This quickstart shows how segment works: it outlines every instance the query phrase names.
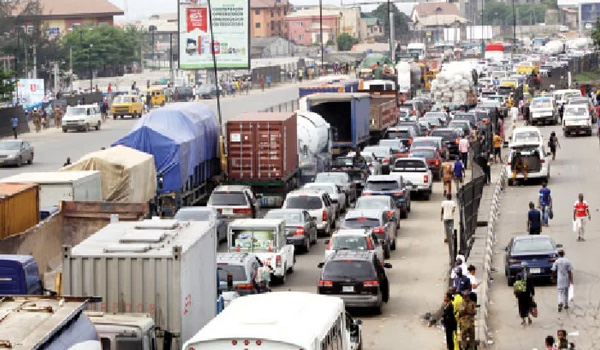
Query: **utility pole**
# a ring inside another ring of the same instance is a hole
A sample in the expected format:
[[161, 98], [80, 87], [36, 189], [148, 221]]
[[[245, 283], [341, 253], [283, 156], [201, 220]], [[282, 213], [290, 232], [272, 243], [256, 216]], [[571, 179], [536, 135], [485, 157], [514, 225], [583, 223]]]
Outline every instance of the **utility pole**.
[[16, 26], [17, 36], [17, 48], [15, 58], [15, 85], [16, 103], [18, 106], [19, 102], [19, 93], [18, 89], [19, 71], [18, 60], [20, 48], [20, 26], [18, 25]]
[[58, 62], [54, 62], [53, 66], [54, 76], [54, 95], [55, 97], [59, 90], [58, 77]]
[[93, 47], [93, 43], [89, 45], [88, 58], [88, 65], [90, 76], [90, 93], [94, 92], [93, 91], [93, 73], [91, 63], [91, 56]]
[[73, 53], [72, 46], [70, 46], [69, 51], [69, 74], [70, 92], [74, 91], [73, 90]]
[[[390, 25], [390, 41], [389, 39], [390, 55], [391, 59], [394, 64], [396, 63], [395, 56], [395, 31], [391, 30], [392, 27], [393, 29], [394, 23], [393, 13], [389, 12], [389, 18], [388, 18]], [[389, 0], [388, 3], [389, 5]]]
[[222, 115], [220, 101], [220, 97], [221, 93], [218, 84], [218, 70], [215, 49], [214, 50], [215, 41], [212, 23], [212, 12], [211, 1], [207, 0], [208, 9], [209, 17], [209, 24], [211, 44], [210, 51], [212, 55], [214, 75], [215, 77], [215, 85], [217, 89], [217, 95], [216, 93], [217, 103], [217, 114], [220, 127], [222, 131], [224, 126], [222, 120]]
[[481, 0], [481, 53], [482, 59], [484, 56], [485, 49], [484, 38], [484, 34], [485, 30], [484, 25], [484, 0]]
[[37, 79], [37, 57], [36, 46], [34, 43], [33, 48], [33, 79]]
[[512, 1], [513, 15], [513, 52], [516, 52], [517, 41], [516, 40], [516, 21], [515, 0]]
[[323, 31], [323, 17], [322, 0], [319, 0], [319, 19], [320, 37], [321, 57], [321, 69], [324, 69], [324, 52]]

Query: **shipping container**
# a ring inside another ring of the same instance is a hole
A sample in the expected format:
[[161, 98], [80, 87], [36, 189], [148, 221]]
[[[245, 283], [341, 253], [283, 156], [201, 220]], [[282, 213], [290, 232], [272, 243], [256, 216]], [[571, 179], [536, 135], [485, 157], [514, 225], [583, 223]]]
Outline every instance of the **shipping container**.
[[156, 326], [161, 330], [159, 343], [163, 343], [167, 333], [173, 336], [172, 349], [180, 349], [183, 343], [197, 332], [216, 315], [217, 288], [216, 267], [216, 231], [214, 223], [202, 222], [179, 222], [175, 220], [152, 219], [138, 222], [119, 222], [110, 224], [74, 247], [68, 246], [63, 247], [63, 295], [90, 295], [102, 297], [102, 302], [94, 305], [94, 310], [113, 313], [148, 312], [153, 318]]
[[398, 121], [398, 110], [395, 95], [383, 95], [377, 92], [371, 92], [370, 113], [370, 132], [372, 140], [373, 141], [380, 139], [390, 126], [396, 125]]
[[39, 185], [34, 183], [0, 183], [0, 239], [22, 232], [38, 224], [40, 215], [39, 198]]
[[0, 179], [0, 183], [35, 183], [40, 184], [39, 207], [44, 208], [49, 208], [54, 206], [58, 206], [61, 201], [102, 201], [102, 190], [101, 175], [99, 171], [70, 171], [62, 172], [59, 171], [55, 172], [37, 172], [23, 173], [5, 178]]

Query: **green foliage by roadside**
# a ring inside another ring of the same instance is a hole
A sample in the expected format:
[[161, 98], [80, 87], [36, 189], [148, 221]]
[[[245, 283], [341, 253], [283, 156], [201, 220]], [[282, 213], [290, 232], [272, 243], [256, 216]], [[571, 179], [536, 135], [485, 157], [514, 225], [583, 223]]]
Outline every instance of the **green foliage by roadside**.
[[14, 75], [14, 72], [6, 71], [0, 66], [0, 102], [10, 101], [15, 88], [15, 84], [13, 79]]
[[[395, 4], [391, 3], [391, 11], [393, 12], [394, 20], [395, 33], [396, 39], [400, 37], [408, 31], [408, 17], [403, 13], [399, 11]], [[370, 15], [379, 19], [380, 23], [384, 24], [384, 33], [389, 33], [389, 24], [387, 7], [387, 3], [381, 3], [377, 8], [370, 13]]]
[[359, 42], [360, 41], [356, 38], [347, 33], [341, 33], [337, 38], [337, 43], [339, 52], [340, 51], [349, 51], [353, 46]]

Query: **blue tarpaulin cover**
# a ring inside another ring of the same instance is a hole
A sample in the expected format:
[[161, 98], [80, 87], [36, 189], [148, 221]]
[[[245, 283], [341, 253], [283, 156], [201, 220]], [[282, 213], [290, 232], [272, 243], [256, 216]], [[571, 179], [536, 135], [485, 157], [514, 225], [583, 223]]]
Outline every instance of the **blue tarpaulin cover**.
[[122, 145], [142, 151], [153, 155], [157, 172], [163, 174], [163, 189], [159, 192], [164, 193], [180, 190], [188, 179], [192, 176], [193, 182], [205, 182], [210, 176], [210, 166], [202, 167], [202, 173], [194, 170], [205, 161], [208, 165], [212, 159], [219, 157], [219, 148], [220, 128], [216, 116], [208, 106], [199, 102], [182, 102], [168, 105], [152, 111], [141, 118], [127, 135], [113, 143], [113, 146]]

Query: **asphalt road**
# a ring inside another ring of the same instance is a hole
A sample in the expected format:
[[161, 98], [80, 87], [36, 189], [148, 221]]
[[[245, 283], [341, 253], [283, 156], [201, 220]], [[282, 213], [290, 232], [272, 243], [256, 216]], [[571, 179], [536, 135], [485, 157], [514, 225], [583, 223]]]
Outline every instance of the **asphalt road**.
[[[600, 275], [598, 253], [600, 246], [600, 238], [598, 234], [600, 227], [600, 192], [595, 189], [600, 171], [600, 163], [598, 155], [599, 146], [596, 133], [591, 137], [563, 137], [559, 127], [540, 127], [546, 139], [552, 130], [556, 131], [562, 148], [558, 150], [557, 157], [551, 164], [551, 177], [548, 186], [552, 191], [554, 207], [554, 219], [550, 221], [550, 227], [544, 228], [542, 234], [550, 235], [558, 243], [562, 243], [566, 252], [566, 256], [573, 264], [575, 299], [569, 310], [558, 314], [556, 287], [547, 283], [537, 283], [535, 299], [538, 305], [539, 315], [531, 326], [521, 327], [517, 306], [512, 287], [508, 287], [504, 272], [504, 248], [512, 236], [525, 234], [527, 206], [529, 201], [537, 202], [540, 186], [538, 182], [532, 182], [524, 186], [508, 188], [502, 198], [494, 260], [494, 265], [497, 269], [494, 279], [491, 297], [491, 329], [494, 339], [493, 349], [503, 350], [510, 349], [544, 349], [544, 338], [548, 335], [556, 336], [557, 329], [564, 329], [573, 334], [568, 339], [575, 343], [577, 349], [600, 349], [600, 297]], [[583, 192], [590, 207], [592, 219], [586, 227], [586, 242], [576, 242], [577, 235], [572, 231], [572, 208], [579, 192]]]

